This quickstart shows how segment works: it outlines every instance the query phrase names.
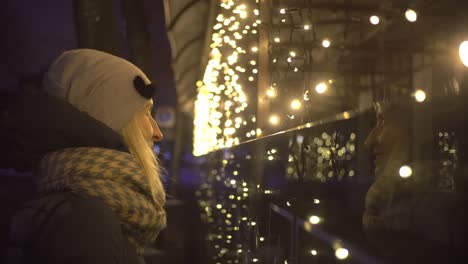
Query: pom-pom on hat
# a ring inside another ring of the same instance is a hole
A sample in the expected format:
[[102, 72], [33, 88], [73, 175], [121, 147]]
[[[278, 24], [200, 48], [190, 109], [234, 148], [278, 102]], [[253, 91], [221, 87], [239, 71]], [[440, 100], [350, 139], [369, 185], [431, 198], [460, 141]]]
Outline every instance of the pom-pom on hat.
[[154, 89], [146, 75], [137, 67], [131, 63], [119, 57], [100, 51], [89, 49], [77, 49], [64, 52], [54, 61], [45, 75], [43, 81], [44, 90], [48, 93], [69, 102], [79, 110], [85, 112], [97, 120], [105, 124], [117, 132], [121, 130], [133, 117], [136, 112], [142, 109], [154, 93]]

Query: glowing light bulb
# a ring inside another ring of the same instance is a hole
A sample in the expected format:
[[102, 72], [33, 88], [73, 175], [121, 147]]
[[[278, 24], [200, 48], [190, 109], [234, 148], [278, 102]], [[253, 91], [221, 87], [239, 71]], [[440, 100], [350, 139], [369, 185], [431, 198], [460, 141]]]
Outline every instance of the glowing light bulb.
[[278, 115], [273, 114], [273, 115], [270, 116], [269, 120], [270, 124], [274, 125], [278, 125], [280, 121], [280, 119]]
[[412, 169], [411, 167], [407, 165], [404, 165], [400, 167], [399, 172], [400, 177], [405, 178], [407, 178], [411, 176], [412, 174]]
[[420, 103], [424, 101], [425, 101], [426, 97], [426, 93], [422, 90], [417, 90], [414, 94], [415, 100]]
[[316, 256], [318, 253], [316, 250], [312, 250], [310, 251], [311, 255], [312, 255]]
[[324, 82], [320, 82], [320, 83], [316, 85], [315, 89], [317, 93], [321, 94], [325, 93], [328, 88], [327, 84]]
[[314, 204], [319, 204], [320, 202], [320, 200], [318, 199], [314, 199]]
[[289, 53], [291, 57], [295, 57], [296, 55], [297, 54], [293, 51], [292, 51]]
[[274, 40], [277, 44], [278, 43], [280, 42], [280, 38], [279, 37], [275, 37]]
[[375, 15], [374, 15], [370, 17], [370, 23], [374, 25], [378, 25], [380, 21], [379, 17]]
[[406, 19], [410, 22], [415, 22], [417, 19], [417, 14], [414, 10], [410, 9], [407, 9], [405, 13], [405, 15]]
[[300, 101], [301, 100], [295, 99], [293, 100], [292, 101], [290, 105], [293, 110], [297, 110], [301, 108], [302, 104]]
[[286, 9], [285, 8], [281, 8], [280, 10], [280, 14], [285, 14], [286, 13]]
[[304, 30], [309, 30], [310, 29], [310, 25], [307, 24], [303, 26]]
[[461, 60], [465, 67], [468, 67], [468, 40], [466, 40], [462, 42], [459, 47], [459, 55]]
[[338, 259], [342, 260], [347, 258], [349, 254], [348, 250], [344, 248], [339, 248], [335, 250], [335, 255]]
[[322, 42], [322, 46], [326, 48], [330, 47], [331, 44], [330, 40], [326, 39], [325, 38]]
[[271, 88], [267, 90], [267, 96], [271, 98], [272, 98], [276, 97], [277, 93], [275, 89], [273, 88]]
[[313, 215], [309, 217], [309, 222], [313, 224], [318, 224], [320, 222], [320, 218], [317, 216]]
[[255, 46], [251, 48], [252, 53], [253, 52], [257, 52], [258, 51], [258, 47]]
[[236, 180], [232, 180], [229, 182], [233, 185], [237, 184], [236, 183]]

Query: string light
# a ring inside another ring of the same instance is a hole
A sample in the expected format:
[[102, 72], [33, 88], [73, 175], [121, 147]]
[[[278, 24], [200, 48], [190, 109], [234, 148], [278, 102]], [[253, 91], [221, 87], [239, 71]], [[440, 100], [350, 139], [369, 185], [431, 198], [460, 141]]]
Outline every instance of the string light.
[[322, 42], [322, 46], [326, 48], [330, 47], [331, 43], [329, 39], [324, 39]]
[[420, 103], [424, 101], [425, 101], [426, 97], [426, 93], [422, 90], [417, 90], [414, 94], [415, 100]]
[[373, 14], [370, 18], [370, 23], [374, 25], [378, 25], [380, 22], [380, 20], [378, 16], [374, 15]]
[[310, 29], [310, 25], [307, 24], [303, 26], [304, 30], [309, 30]]
[[317, 216], [313, 215], [309, 217], [309, 222], [313, 224], [316, 224], [320, 223], [320, 218]]
[[312, 250], [310, 251], [311, 255], [315, 256], [319, 253], [315, 250]]
[[267, 90], [267, 96], [271, 98], [277, 97], [275, 96], [277, 95], [276, 88], [275, 90], [272, 86], [271, 88]]
[[400, 167], [399, 172], [400, 177], [405, 178], [407, 178], [411, 176], [412, 174], [412, 169], [411, 167], [407, 165], [404, 165]]
[[347, 258], [349, 255], [349, 253], [347, 249], [343, 248], [340, 247], [335, 250], [335, 255], [338, 259], [342, 260]]
[[280, 121], [280, 120], [279, 116], [275, 114], [274, 114], [270, 116], [269, 119], [270, 124], [274, 125], [278, 125]]
[[283, 8], [280, 9], [280, 14], [285, 14], [286, 12], [287, 11]]
[[465, 67], [468, 67], [468, 40], [466, 40], [462, 42], [459, 47], [459, 56], [462, 62]]
[[415, 22], [417, 19], [417, 14], [414, 10], [410, 9], [407, 9], [405, 13], [405, 15], [406, 19], [410, 22]]
[[280, 38], [279, 37], [275, 37], [274, 40], [277, 44], [278, 43], [280, 42]]
[[295, 99], [293, 100], [292, 101], [290, 105], [293, 110], [298, 110], [302, 107], [302, 103], [299, 101], [301, 100]]
[[315, 89], [318, 94], [322, 94], [326, 92], [328, 88], [327, 84], [325, 82], [321, 82], [316, 85]]

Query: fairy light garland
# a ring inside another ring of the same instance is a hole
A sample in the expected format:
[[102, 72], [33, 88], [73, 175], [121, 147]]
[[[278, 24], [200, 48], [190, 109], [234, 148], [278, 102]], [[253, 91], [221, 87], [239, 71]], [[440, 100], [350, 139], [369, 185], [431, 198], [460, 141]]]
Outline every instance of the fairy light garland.
[[194, 107], [194, 138], [193, 155], [200, 156], [221, 148], [237, 145], [245, 137], [241, 132], [244, 128], [248, 131], [255, 130], [254, 122], [236, 122], [233, 126], [233, 120], [246, 115], [249, 104], [248, 91], [255, 91], [258, 71], [256, 64], [258, 53], [258, 33], [256, 29], [261, 22], [258, 18], [260, 13], [258, 9], [258, 2], [246, 2], [227, 0], [223, 0], [219, 2], [220, 12], [217, 16], [212, 35], [210, 47], [210, 58], [204, 72], [203, 80], [198, 83], [198, 93]]

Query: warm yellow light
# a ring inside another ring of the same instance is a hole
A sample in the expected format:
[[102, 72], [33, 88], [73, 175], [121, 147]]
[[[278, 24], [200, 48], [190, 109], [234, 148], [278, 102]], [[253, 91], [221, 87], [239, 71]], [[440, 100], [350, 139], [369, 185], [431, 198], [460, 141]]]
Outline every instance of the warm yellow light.
[[375, 15], [374, 15], [370, 17], [370, 23], [374, 25], [378, 25], [380, 21], [379, 17]]
[[314, 199], [314, 204], [319, 204], [320, 202], [320, 200], [318, 199]]
[[316, 85], [315, 89], [317, 93], [322, 94], [326, 92], [328, 88], [327, 84], [324, 82], [320, 82], [320, 83]]
[[269, 120], [270, 124], [274, 125], [278, 125], [280, 121], [280, 119], [278, 115], [273, 114], [273, 115], [270, 116]]
[[415, 99], [416, 101], [421, 103], [421, 102], [425, 101], [426, 97], [426, 93], [422, 90], [417, 90], [414, 94]]
[[320, 218], [317, 216], [313, 215], [309, 217], [309, 222], [313, 224], [316, 224], [320, 223]]
[[286, 12], [285, 8], [281, 8], [280, 10], [280, 14], [285, 14]]
[[279, 37], [275, 37], [274, 40], [277, 44], [278, 43], [280, 42], [280, 38]]
[[338, 259], [342, 260], [347, 258], [349, 254], [348, 250], [344, 248], [339, 248], [335, 250], [335, 255]]
[[330, 47], [331, 44], [330, 40], [326, 39], [325, 38], [322, 42], [322, 46], [326, 48]]
[[296, 55], [297, 54], [293, 51], [292, 51], [289, 53], [291, 57], [295, 57]]
[[254, 52], [258, 52], [258, 47], [255, 46], [251, 48], [251, 51]]
[[411, 167], [407, 165], [402, 165], [404, 166], [400, 167], [399, 172], [400, 177], [405, 178], [407, 178], [411, 176], [412, 174], [412, 169]]
[[466, 40], [462, 42], [459, 47], [459, 55], [461, 60], [465, 67], [468, 67], [468, 40]]
[[259, 137], [262, 133], [262, 130], [259, 128], [257, 128], [256, 133]]
[[306, 26], [305, 24], [303, 28], [305, 29], [303, 30], [309, 30], [310, 29], [310, 25], [306, 24]]
[[222, 207], [222, 205], [221, 204], [217, 204], [216, 207], [217, 209], [221, 209]]
[[260, 237], [259, 239], [260, 241], [264, 241], [264, 237]]
[[256, 65], [256, 61], [255, 60], [251, 60], [250, 63], [252, 65]]
[[315, 250], [311, 250], [311, 252], [310, 253], [315, 256], [315, 254], [316, 256], [318, 252]]
[[417, 14], [414, 10], [410, 9], [407, 9], [405, 13], [405, 15], [406, 19], [410, 22], [415, 22], [417, 19]]
[[229, 182], [233, 185], [237, 184], [236, 183], [236, 180], [232, 180]]
[[267, 96], [271, 98], [277, 97], [276, 96], [277, 94], [276, 89], [272, 88], [271, 88], [267, 90]]
[[291, 105], [290, 105], [293, 110], [297, 110], [301, 108], [302, 104], [300, 101], [301, 100], [295, 99], [293, 101], [292, 99]]

